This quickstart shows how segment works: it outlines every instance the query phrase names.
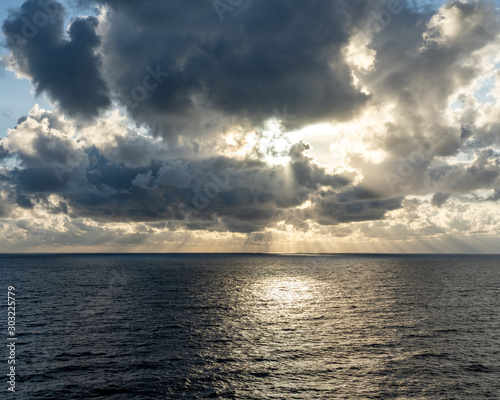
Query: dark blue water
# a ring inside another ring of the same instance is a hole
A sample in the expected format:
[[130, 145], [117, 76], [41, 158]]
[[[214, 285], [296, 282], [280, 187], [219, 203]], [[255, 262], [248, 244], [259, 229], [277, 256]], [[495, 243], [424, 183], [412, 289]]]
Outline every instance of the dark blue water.
[[[69, 255], [65, 256], [0, 256], [0, 283], [5, 299], [2, 303], [6, 315], [7, 286], [15, 286], [17, 334], [16, 361], [17, 381], [15, 394], [7, 392], [6, 377], [0, 391], [0, 398], [27, 399], [286, 399], [500, 399], [500, 256], [297, 256], [161, 255]], [[8, 372], [6, 347], [0, 366], [3, 376]]]

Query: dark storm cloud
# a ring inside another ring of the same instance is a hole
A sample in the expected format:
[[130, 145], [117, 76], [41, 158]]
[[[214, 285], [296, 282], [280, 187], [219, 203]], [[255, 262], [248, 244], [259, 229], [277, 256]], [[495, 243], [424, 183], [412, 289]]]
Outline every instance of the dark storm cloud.
[[[441, 156], [449, 156], [457, 154], [467, 140], [474, 135], [474, 130], [469, 126], [460, 125], [452, 126], [443, 118], [453, 95], [461, 88], [465, 88], [482, 74], [481, 57], [476, 53], [495, 42], [500, 30], [500, 20], [494, 4], [482, 1], [466, 3], [457, 1], [452, 1], [443, 6], [439, 14], [422, 13], [410, 8], [405, 8], [380, 34], [376, 35], [371, 46], [377, 52], [377, 66], [364, 76], [363, 80], [373, 93], [376, 100], [394, 102], [398, 110], [397, 121], [388, 127], [380, 146], [397, 156], [406, 156], [418, 146], [429, 145], [432, 155]], [[464, 114], [464, 121], [467, 125], [474, 122]]]
[[500, 200], [500, 189], [495, 189], [493, 194], [486, 200], [490, 201], [496, 201]]
[[343, 60], [341, 49], [347, 40], [354, 10], [360, 15], [370, 2], [357, 1], [355, 7], [341, 0], [317, 1], [290, 0], [285, 2], [254, 0], [245, 1], [235, 15], [220, 21], [211, 1], [195, 0], [187, 2], [149, 1], [105, 1], [111, 8], [107, 15], [106, 34], [103, 45], [109, 78], [124, 104], [137, 121], [147, 124], [168, 137], [180, 133], [198, 134], [206, 128], [205, 123], [218, 124], [213, 120], [203, 120], [205, 112], [213, 112], [220, 117], [258, 125], [274, 115], [273, 110], [287, 107], [295, 116], [293, 126], [325, 120], [349, 118], [365, 104], [369, 97], [353, 87], [350, 70]]
[[[452, 127], [444, 116], [452, 95], [471, 84], [481, 73], [477, 53], [493, 42], [499, 28], [494, 11], [482, 2], [468, 4], [453, 2], [443, 8], [461, 29], [451, 29], [452, 35], [443, 35], [442, 18], [407, 7], [367, 43], [376, 58], [373, 68], [357, 75], [371, 96], [354, 87], [351, 61], [346, 60], [346, 44], [359, 27], [363, 27], [384, 2], [326, 0], [244, 1], [221, 21], [211, 1], [107, 0], [100, 27], [92, 16], [73, 20], [66, 37], [63, 32], [64, 8], [51, 2], [58, 12], [28, 40], [19, 40], [25, 23], [34, 19], [39, 4], [29, 0], [5, 22], [3, 28], [11, 53], [9, 61], [18, 72], [31, 76], [38, 92], [46, 91], [69, 115], [94, 116], [109, 105], [111, 96], [121, 101], [137, 124], [150, 126], [150, 132], [173, 140], [183, 135], [177, 148], [172, 143], [111, 124], [109, 129], [102, 120], [87, 132], [71, 132], [59, 114], [39, 111], [19, 119], [17, 128], [0, 145], [0, 158], [16, 160], [15, 167], [1, 170], [0, 214], [9, 212], [14, 203], [20, 208], [67, 215], [75, 221], [82, 217], [104, 222], [140, 222], [171, 229], [254, 232], [285, 222], [304, 232], [314, 223], [330, 226], [344, 223], [383, 220], [391, 211], [403, 208], [405, 196], [434, 194], [431, 203], [440, 208], [452, 194], [468, 194], [479, 189], [499, 188], [499, 153], [483, 147], [498, 143], [496, 124], [478, 130], [472, 111]], [[302, 142], [294, 144], [288, 154], [255, 146], [250, 160], [213, 155], [225, 154], [223, 131], [232, 125], [251, 126], [260, 142], [265, 142], [262, 122], [286, 108], [294, 117], [283, 115], [284, 126], [291, 129], [326, 120], [348, 120], [368, 105], [383, 110], [382, 105], [392, 105], [391, 121], [372, 132], [360, 132], [372, 150], [383, 150], [383, 161], [375, 162], [370, 158], [347, 153], [344, 162], [348, 171], [320, 166], [307, 154], [311, 146]], [[271, 165], [262, 161], [268, 155], [289, 157], [288, 165]], [[196, 151], [174, 154], [178, 148], [192, 146]], [[476, 157], [463, 149], [471, 144]], [[385, 182], [390, 171], [395, 183]], [[489, 200], [498, 200], [497, 189]], [[202, 154], [214, 142], [209, 154]]]
[[477, 153], [476, 159], [473, 163], [464, 165], [463, 164], [453, 165], [441, 164], [430, 169], [429, 176], [433, 185], [441, 190], [445, 190], [454, 193], [466, 193], [481, 189], [488, 189], [492, 187], [500, 175], [500, 154], [492, 150], [484, 150]]
[[[370, 192], [362, 188], [356, 188], [356, 190], [345, 193], [333, 193], [330, 191], [322, 192], [318, 198], [314, 200], [314, 219], [323, 225], [331, 225], [341, 223], [380, 220], [384, 218], [387, 212], [393, 210], [401, 208], [404, 197], [398, 197], [374, 200], [353, 200], [349, 202], [340, 202], [339, 198], [344, 200], [352, 195], [352, 193], [368, 193]], [[367, 197], [377, 197], [371, 195]]]
[[17, 10], [11, 10], [8, 18], [1, 27], [12, 56], [7, 60], [11, 67], [30, 77], [38, 94], [44, 92], [53, 100], [57, 102], [62, 110], [73, 116], [93, 117], [111, 104], [107, 85], [101, 76], [99, 71], [101, 60], [96, 51], [100, 44], [100, 40], [95, 31], [99, 21], [93, 17], [82, 17], [71, 21], [66, 37], [63, 31], [65, 11], [62, 5], [53, 1], [28, 0]]
[[[314, 163], [305, 153], [309, 148], [308, 144], [298, 143], [290, 150], [290, 166], [271, 166], [259, 160], [237, 160], [219, 156], [196, 160], [186, 159], [154, 160], [143, 166], [112, 161], [104, 156], [102, 150], [95, 147], [78, 148], [56, 130], [51, 130], [51, 125], [62, 127], [56, 115], [35, 110], [11, 133], [7, 142], [11, 157], [16, 157], [20, 164], [19, 168], [8, 170], [1, 177], [13, 195], [12, 201], [22, 208], [42, 207], [52, 214], [66, 214], [73, 218], [86, 217], [104, 222], [117, 221], [171, 221], [174, 225], [190, 229], [227, 230], [241, 232], [259, 231], [280, 221], [289, 220], [291, 224], [303, 225], [305, 218], [325, 224], [381, 219], [387, 211], [399, 207], [401, 202], [381, 197], [367, 190], [352, 185], [355, 174], [330, 172]], [[115, 153], [127, 154], [121, 147], [129, 148], [128, 140], [113, 142]], [[297, 208], [308, 201], [319, 202], [315, 209], [304, 212]], [[152, 140], [149, 147], [156, 146]], [[50, 195], [58, 195], [56, 200]]]
[[434, 194], [431, 200], [431, 204], [439, 208], [451, 197], [451, 194], [445, 193], [439, 193], [439, 192]]
[[9, 152], [5, 147], [3, 143], [0, 143], [0, 160], [1, 160], [5, 158], [9, 155]]
[[349, 184], [353, 176], [349, 177], [346, 175], [333, 175], [329, 174], [323, 169], [311, 164], [309, 157], [304, 153], [310, 149], [310, 145], [306, 143], [301, 142], [292, 146], [290, 150], [291, 163], [290, 164], [296, 184], [312, 190], [316, 190], [321, 186], [341, 187]]

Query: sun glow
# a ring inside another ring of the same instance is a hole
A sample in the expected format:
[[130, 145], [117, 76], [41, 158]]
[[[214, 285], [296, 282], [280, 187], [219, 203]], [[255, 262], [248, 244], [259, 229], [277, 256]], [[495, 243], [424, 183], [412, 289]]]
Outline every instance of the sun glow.
[[263, 129], [246, 132], [236, 131], [228, 135], [225, 140], [227, 147], [220, 153], [228, 157], [260, 159], [270, 165], [287, 165], [290, 161], [290, 150], [293, 145], [302, 142], [308, 142], [312, 148], [306, 152], [308, 156], [315, 159], [317, 164], [327, 167], [339, 167], [345, 170], [349, 169], [349, 161], [345, 158], [353, 154], [359, 154], [366, 160], [377, 163], [381, 162], [386, 156], [385, 152], [379, 149], [375, 149], [369, 145], [371, 139], [383, 132], [387, 124], [392, 123], [393, 104], [385, 104], [378, 107], [369, 107], [363, 114], [348, 122], [338, 123], [322, 123], [309, 125], [293, 131], [285, 132], [280, 121], [275, 118], [269, 119]]
[[226, 137], [226, 144], [228, 147], [221, 152], [224, 156], [239, 158], [254, 158], [262, 160], [271, 165], [287, 165], [290, 160], [290, 148], [294, 143], [289, 134], [282, 131], [280, 122], [274, 118], [268, 121], [264, 129], [247, 132], [236, 132], [232, 133]]
[[312, 299], [316, 290], [314, 287], [314, 282], [309, 281], [299, 277], [276, 277], [278, 278], [267, 279], [257, 283], [253, 289], [254, 295], [264, 301], [280, 307], [287, 306], [294, 306]]

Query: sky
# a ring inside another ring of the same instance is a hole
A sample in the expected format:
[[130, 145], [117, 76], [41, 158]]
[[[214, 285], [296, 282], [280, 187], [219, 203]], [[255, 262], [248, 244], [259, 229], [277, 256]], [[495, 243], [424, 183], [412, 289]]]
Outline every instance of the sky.
[[497, 253], [500, 248], [500, 13], [497, 1], [301, 0], [193, 0], [181, 2], [158, 0], [69, 0], [62, 2], [48, 0], [8, 1], [1, 5], [3, 44], [0, 55], [0, 252], [124, 252]]

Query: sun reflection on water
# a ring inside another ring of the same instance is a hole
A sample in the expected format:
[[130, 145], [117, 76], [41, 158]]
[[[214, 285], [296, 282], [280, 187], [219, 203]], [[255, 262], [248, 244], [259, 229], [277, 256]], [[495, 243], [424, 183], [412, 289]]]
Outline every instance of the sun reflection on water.
[[285, 278], [275, 278], [269, 279], [256, 283], [253, 291], [255, 296], [266, 302], [277, 303], [282, 306], [291, 305], [298, 305], [302, 303], [310, 301], [313, 297], [316, 290], [314, 286], [314, 282], [303, 279], [299, 277], [287, 277]]

